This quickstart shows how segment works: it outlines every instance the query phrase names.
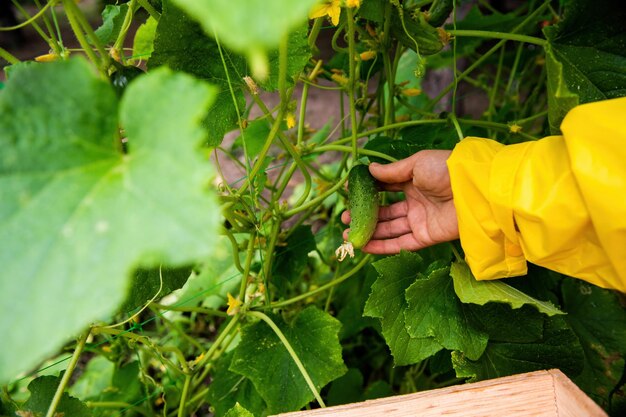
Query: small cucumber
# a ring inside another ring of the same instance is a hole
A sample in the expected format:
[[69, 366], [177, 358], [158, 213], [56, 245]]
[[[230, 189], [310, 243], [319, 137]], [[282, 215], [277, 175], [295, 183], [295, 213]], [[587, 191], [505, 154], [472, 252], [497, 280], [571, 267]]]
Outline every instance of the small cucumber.
[[343, 261], [347, 256], [354, 257], [354, 248], [359, 249], [366, 245], [374, 233], [378, 219], [378, 213], [380, 201], [376, 181], [370, 173], [367, 165], [357, 164], [352, 167], [348, 175], [348, 193], [351, 222], [347, 240], [335, 251], [338, 261]]
[[371, 175], [367, 166], [360, 164], [352, 167], [348, 177], [348, 194], [351, 218], [350, 229], [348, 236], [348, 241], [352, 244], [353, 248], [359, 249], [366, 245], [375, 230], [378, 219], [379, 202], [379, 195], [375, 179]]

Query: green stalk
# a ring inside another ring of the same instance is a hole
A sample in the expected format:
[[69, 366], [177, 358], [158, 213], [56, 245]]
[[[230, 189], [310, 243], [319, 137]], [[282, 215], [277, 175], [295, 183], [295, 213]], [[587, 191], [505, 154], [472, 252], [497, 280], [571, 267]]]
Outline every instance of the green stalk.
[[77, 344], [69, 363], [57, 388], [51, 403], [46, 413], [46, 417], [54, 417], [56, 409], [67, 386], [78, 361], [85, 346], [86, 341], [91, 331], [87, 331], [82, 335]]
[[320, 407], [325, 408], [326, 406], [315, 386], [307, 371], [289, 342], [278, 327], [268, 316], [261, 312], [257, 311], [251, 311], [247, 313], [251, 316], [259, 318], [263, 321], [272, 329], [283, 344], [301, 373], [307, 384], [320, 406]]
[[88, 401], [84, 404], [90, 408], [101, 408], [114, 409], [131, 410], [140, 414], [147, 417], [151, 417], [146, 411], [141, 408], [125, 402], [117, 401]]
[[48, 36], [44, 32], [36, 21], [32, 19], [26, 10], [21, 6], [17, 0], [12, 0], [12, 2], [17, 9], [27, 18], [27, 20], [31, 21], [31, 25], [33, 28], [40, 36], [50, 47], [54, 51], [55, 45], [52, 39]]
[[16, 57], [3, 48], [1, 46], [0, 49], [0, 58], [1, 58], [5, 60], [10, 64], [14, 65], [20, 63], [20, 60]]
[[547, 40], [537, 37], [513, 33], [492, 31], [472, 30], [447, 30], [448, 33], [453, 36], [477, 37], [493, 39], [498, 39], [516, 41], [533, 44], [544, 47], [548, 44]]
[[71, 9], [75, 19], [82, 27], [87, 36], [89, 37], [101, 56], [103, 69], [109, 68], [110, 57], [106, 50], [95, 33], [91, 25], [87, 20], [82, 11], [78, 7], [74, 1], [63, 0], [66, 13], [68, 12], [68, 4]]
[[137, 1], [141, 7], [145, 9], [150, 15], [153, 18], [158, 22], [160, 20], [161, 14], [152, 6], [148, 0], [137, 0]]
[[252, 232], [249, 237], [248, 245], [246, 255], [246, 260], [243, 273], [239, 291], [239, 298], [242, 302], [245, 301], [245, 293], [247, 285], [247, 281], [254, 256], [255, 241], [256, 237], [256, 233]]
[[522, 53], [524, 44], [520, 43], [518, 45], [515, 57], [514, 62], [511, 68], [507, 84], [505, 88], [505, 95], [509, 92], [512, 87], [513, 82], [518, 68]]
[[53, 6], [56, 1], [55, 0], [51, 0], [42, 8], [34, 15], [31, 17], [27, 18], [27, 20], [17, 25], [9, 27], [0, 27], [0, 31], [10, 31], [19, 29], [34, 23], [37, 19], [43, 15], [49, 7]]
[[[454, 88], [456, 84], [478, 67], [510, 39], [502, 39], [486, 52], [477, 60], [458, 76], [456, 80], [441, 90], [439, 94], [433, 99], [429, 105], [429, 109], [433, 108], [450, 90]], [[545, 2], [532, 13], [525, 18], [519, 25], [512, 29], [511, 33], [508, 34], [511, 35], [520, 30], [531, 21], [549, 5], [549, 2]]]
[[365, 255], [362, 260], [349, 271], [337, 278], [319, 287], [286, 300], [272, 303], [269, 307], [273, 309], [280, 308], [290, 305], [324, 291], [334, 287], [354, 275], [372, 260], [371, 255]]
[[87, 55], [94, 65], [96, 65], [100, 72], [105, 77], [107, 77], [107, 72], [94, 52], [85, 35], [78, 20], [75, 12], [76, 6], [73, 0], [63, 0], [63, 4], [65, 8], [67, 17], [75, 36], [86, 55]]
[[178, 413], [178, 417], [185, 417], [185, 414], [186, 402], [189, 391], [189, 387], [191, 382], [191, 374], [187, 374], [184, 383], [179, 405]]
[[126, 14], [119, 33], [115, 42], [113, 46], [113, 50], [118, 54], [122, 63], [125, 64], [125, 58], [123, 50], [123, 45], [134, 16], [134, 11], [136, 7], [136, 0], [130, 0]]
[[[331, 144], [317, 147], [311, 150], [310, 153], [323, 153], [329, 151], [336, 151], [341, 152], [348, 153], [352, 152], [352, 148], [347, 146], [337, 145]], [[397, 159], [386, 154], [379, 152], [366, 149], [359, 149], [357, 154], [361, 155], [372, 156], [387, 160], [388, 161], [393, 162], [397, 161]]]
[[220, 334], [196, 366], [195, 369], [199, 369], [207, 365], [207, 363], [213, 359], [213, 356], [219, 347], [224, 341], [228, 335], [235, 327], [239, 321], [240, 317], [239, 315], [235, 315]]
[[[45, 12], [42, 16], [42, 18], [45, 25], [51, 40], [53, 44], [53, 49], [56, 54], [60, 56], [62, 52], [62, 49], [59, 43], [59, 41], [56, 37], [54, 29], [51, 24]], [[41, 9], [41, 6], [39, 0], [34, 0], [37, 7]], [[56, 0], [52, 0], [45, 7], [49, 4], [56, 3]]]
[[[500, 57], [499, 55], [498, 65], [494, 81], [490, 91], [489, 97], [488, 114], [488, 121], [492, 121], [495, 111], [495, 102], [501, 75], [502, 71], [503, 63], [505, 52], [504, 46], [500, 51]], [[491, 132], [488, 133], [493, 140], [493, 136]]]
[[348, 84], [349, 106], [351, 124], [352, 138], [352, 154], [353, 162], [356, 161], [358, 153], [357, 135], [358, 127], [357, 123], [355, 99], [356, 71], [356, 59], [355, 43], [354, 14], [352, 8], [348, 7], [347, 10], [348, 34], [348, 48], [349, 52], [348, 56], [349, 62], [349, 80]]
[[324, 21], [324, 18], [316, 18], [314, 21], [311, 31], [309, 34], [308, 38], [308, 42], [309, 46], [314, 53], [314, 55], [316, 50], [317, 52], [316, 42]]
[[335, 192], [342, 187], [346, 180], [348, 175], [343, 176], [338, 182], [319, 196], [300, 206], [297, 206], [289, 210], [284, 213], [284, 218], [289, 218], [296, 214], [306, 210], [311, 207], [318, 205]]

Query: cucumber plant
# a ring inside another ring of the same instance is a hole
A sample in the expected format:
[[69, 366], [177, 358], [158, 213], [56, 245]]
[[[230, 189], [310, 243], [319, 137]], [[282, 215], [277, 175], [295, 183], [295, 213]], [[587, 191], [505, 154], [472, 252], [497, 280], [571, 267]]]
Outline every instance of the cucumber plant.
[[[35, 53], [1, 44], [0, 55], [4, 69], [0, 88], [0, 265], [0, 335], [0, 415], [131, 416], [264, 415], [368, 399], [558, 366], [610, 414], [623, 415], [625, 404], [626, 317], [619, 295], [534, 266], [523, 278], [475, 283], [456, 242], [383, 258], [359, 252], [339, 264], [335, 250], [342, 242], [341, 212], [352, 210], [350, 241], [356, 248], [364, 246], [375, 226], [378, 200], [366, 163], [395, 161], [427, 148], [450, 149], [464, 136], [483, 136], [510, 144], [558, 133], [559, 121], [572, 105], [624, 94], [624, 5], [608, 0], [532, 0], [506, 11], [488, 1], [406, 0], [272, 0], [240, 4], [218, 0], [129, 0], [106, 6], [100, 19], [93, 19], [85, 5], [71, 0], [12, 2], [23, 21], [0, 30], [23, 30], [41, 38], [41, 51]], [[320, 122], [316, 116], [332, 105], [334, 117]]]

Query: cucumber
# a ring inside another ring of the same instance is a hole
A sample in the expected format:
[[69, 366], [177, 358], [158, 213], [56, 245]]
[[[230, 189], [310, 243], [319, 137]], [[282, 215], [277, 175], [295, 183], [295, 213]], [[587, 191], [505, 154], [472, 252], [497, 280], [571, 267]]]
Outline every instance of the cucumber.
[[370, 173], [367, 165], [361, 164], [357, 164], [352, 167], [348, 175], [348, 195], [351, 220], [348, 238], [335, 252], [339, 261], [343, 261], [346, 256], [354, 257], [354, 249], [360, 249], [368, 243], [374, 233], [378, 220], [378, 212], [380, 203], [379, 194], [376, 181]]
[[353, 248], [359, 249], [366, 245], [375, 230], [378, 219], [379, 202], [379, 196], [376, 181], [370, 173], [367, 165], [359, 164], [351, 168], [348, 178], [348, 194], [351, 220], [348, 241], [352, 244]]
[[429, 10], [429, 16], [428, 23], [434, 27], [438, 27], [442, 25], [449, 16], [455, 6], [453, 0], [434, 0]]

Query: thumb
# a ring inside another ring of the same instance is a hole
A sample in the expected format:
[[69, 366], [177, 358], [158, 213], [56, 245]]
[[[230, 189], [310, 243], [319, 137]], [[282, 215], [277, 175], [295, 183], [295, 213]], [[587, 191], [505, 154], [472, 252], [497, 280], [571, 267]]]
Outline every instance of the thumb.
[[378, 180], [385, 183], [400, 183], [410, 181], [413, 176], [413, 170], [415, 163], [417, 153], [407, 158], [387, 164], [371, 163], [369, 166], [370, 173]]

